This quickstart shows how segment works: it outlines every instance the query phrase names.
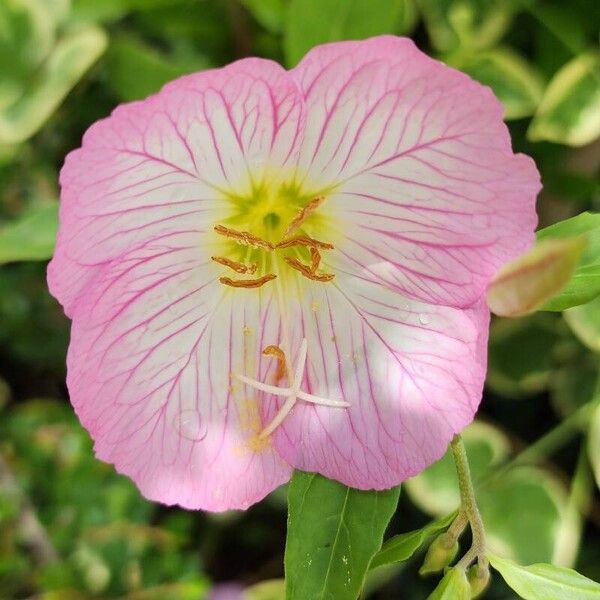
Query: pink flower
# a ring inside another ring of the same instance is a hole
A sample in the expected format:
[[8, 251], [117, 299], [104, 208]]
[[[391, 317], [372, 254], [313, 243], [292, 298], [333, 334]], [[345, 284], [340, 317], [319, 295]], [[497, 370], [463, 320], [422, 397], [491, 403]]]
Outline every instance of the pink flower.
[[219, 510], [248, 507], [288, 479], [293, 468], [317, 472], [359, 489], [389, 489], [441, 457], [452, 437], [471, 421], [480, 401], [485, 372], [489, 313], [484, 301], [486, 286], [499, 267], [532, 245], [539, 177], [531, 158], [513, 154], [500, 105], [488, 88], [422, 54], [408, 38], [380, 37], [361, 42], [339, 42], [315, 48], [291, 72], [268, 60], [245, 59], [221, 69], [181, 77], [144, 101], [124, 105], [86, 131], [81, 148], [69, 154], [61, 174], [61, 221], [56, 252], [49, 268], [49, 286], [73, 321], [68, 360], [68, 386], [74, 408], [94, 439], [96, 455], [132, 478], [147, 498], [186, 507]]

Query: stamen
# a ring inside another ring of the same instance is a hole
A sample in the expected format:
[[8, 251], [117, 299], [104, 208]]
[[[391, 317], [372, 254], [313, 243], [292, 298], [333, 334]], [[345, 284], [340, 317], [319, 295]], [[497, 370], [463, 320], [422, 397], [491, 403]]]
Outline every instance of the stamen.
[[284, 257], [284, 261], [291, 267], [298, 271], [303, 275], [309, 279], [316, 281], [323, 282], [327, 282], [331, 281], [335, 278], [334, 274], [325, 273], [321, 274], [314, 273], [309, 266], [303, 263], [292, 257]]
[[321, 260], [321, 256], [319, 250], [315, 248], [311, 247], [310, 249], [311, 261], [311, 270], [314, 274], [319, 265]]
[[275, 246], [269, 242], [247, 231], [238, 231], [219, 224], [214, 226], [215, 232], [226, 237], [236, 240], [239, 244], [260, 248], [271, 251], [274, 250]]
[[285, 376], [287, 372], [287, 368], [285, 354], [282, 349], [278, 346], [274, 345], [269, 345], [263, 350], [262, 354], [274, 356], [278, 362], [277, 370], [274, 376], [275, 384], [279, 381]]
[[256, 272], [257, 266], [254, 262], [249, 265], [244, 265], [244, 264], [230, 259], [226, 257], [215, 256], [211, 256], [211, 260], [227, 267], [228, 267], [238, 273], [243, 274], [253, 274]]
[[288, 236], [294, 231], [298, 229], [325, 200], [325, 196], [319, 196], [310, 201], [304, 208], [303, 207], [290, 223], [284, 233], [284, 236]]
[[269, 273], [264, 276], [255, 279], [239, 280], [235, 280], [228, 277], [220, 277], [219, 280], [222, 284], [237, 288], [256, 288], [260, 287], [266, 283], [275, 279], [277, 276], [274, 274]]
[[329, 243], [320, 241], [315, 239], [308, 236], [303, 235], [301, 236], [295, 236], [289, 239], [281, 241], [274, 246], [276, 248], [286, 248], [295, 246], [312, 247], [327, 250], [335, 249], [333, 245]]

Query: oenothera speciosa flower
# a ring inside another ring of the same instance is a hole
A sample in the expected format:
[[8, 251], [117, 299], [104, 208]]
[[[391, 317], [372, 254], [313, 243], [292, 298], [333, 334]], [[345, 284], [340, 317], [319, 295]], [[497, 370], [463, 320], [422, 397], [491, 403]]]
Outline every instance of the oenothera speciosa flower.
[[408, 39], [382, 37], [360, 42], [345, 42], [316, 47], [291, 72], [268, 60], [245, 59], [223, 68], [181, 77], [148, 99], [124, 105], [86, 131], [81, 148], [69, 154], [61, 174], [61, 223], [55, 255], [49, 267], [49, 286], [73, 321], [68, 360], [68, 385], [73, 406], [95, 441], [96, 455], [132, 478], [148, 498], [185, 507], [218, 510], [247, 507], [287, 480], [293, 468], [314, 471], [360, 489], [381, 489], [396, 485], [441, 457], [453, 435], [470, 423], [480, 401], [486, 364], [489, 311], [485, 303], [485, 289], [497, 269], [532, 244], [539, 177], [531, 158], [513, 154], [500, 103], [486, 87], [424, 55]]

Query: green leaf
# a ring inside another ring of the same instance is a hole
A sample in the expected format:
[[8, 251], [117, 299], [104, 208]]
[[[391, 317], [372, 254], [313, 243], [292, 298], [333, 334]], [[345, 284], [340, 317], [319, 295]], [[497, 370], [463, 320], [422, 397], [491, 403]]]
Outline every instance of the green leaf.
[[129, 13], [135, 11], [151, 11], [159, 7], [168, 6], [171, 10], [175, 10], [177, 5], [188, 4], [188, 0], [79, 0], [72, 0], [72, 6], [70, 20], [78, 22], [107, 22], [116, 20], [125, 16]]
[[600, 365], [597, 357], [578, 344], [574, 341], [564, 350], [573, 355], [570, 361], [559, 368], [554, 368], [550, 381], [550, 389], [552, 405], [556, 412], [563, 418], [569, 415], [593, 399], [600, 374]]
[[8, 103], [7, 85], [16, 90], [19, 84], [25, 82], [30, 72], [37, 68], [49, 52], [54, 42], [55, 23], [49, 10], [44, 0], [4, 0], [0, 4], [0, 72], [2, 76], [0, 80], [0, 110]]
[[519, 319], [493, 319], [491, 328], [487, 376], [486, 383], [490, 389], [499, 395], [513, 400], [532, 396], [546, 389], [555, 365], [553, 350], [561, 340], [560, 328], [561, 321], [557, 314], [539, 313]]
[[432, 45], [438, 50], [444, 52], [449, 52], [461, 49], [481, 50], [493, 47], [503, 36], [511, 22], [513, 10], [509, 2], [502, 0], [490, 0], [483, 2], [476, 0], [464, 0], [460, 2], [453, 0], [419, 0], [418, 4], [424, 19]]
[[53, 252], [58, 223], [58, 203], [51, 202], [39, 204], [19, 219], [0, 227], [0, 264], [14, 261], [35, 260], [42, 260], [50, 258]]
[[562, 239], [576, 236], [585, 235], [587, 242], [587, 246], [583, 252], [578, 265], [568, 284], [555, 296], [542, 306], [542, 310], [559, 311], [588, 302], [600, 294], [600, 213], [592, 213], [586, 212], [574, 217], [560, 222], [545, 228], [537, 232], [537, 240]]
[[424, 528], [394, 536], [384, 543], [381, 549], [374, 557], [370, 566], [371, 569], [384, 565], [393, 563], [406, 561], [434, 535], [446, 529], [453, 522], [457, 512], [453, 512], [447, 516], [434, 521], [428, 524]]
[[600, 403], [594, 411], [591, 420], [587, 444], [588, 454], [597, 485], [600, 489]]
[[164, 84], [188, 72], [205, 68], [207, 64], [203, 63], [193, 64], [182, 64], [164, 56], [151, 47], [132, 39], [124, 37], [112, 42], [107, 58], [108, 83], [121, 100], [128, 101], [140, 99], [158, 91]]
[[535, 564], [528, 566], [521, 566], [510, 560], [502, 558], [493, 554], [489, 554], [490, 563], [502, 576], [508, 585], [525, 600], [598, 600], [600, 596], [600, 585], [573, 570], [548, 564]]
[[372, 558], [380, 548], [386, 527], [396, 508], [400, 491], [399, 487], [386, 491], [364, 491], [353, 489], [315, 474], [296, 471], [292, 478], [289, 490], [289, 508], [285, 563], [287, 600], [315, 600], [319, 599], [354, 600], [358, 597]]
[[544, 86], [543, 81], [536, 68], [518, 54], [507, 48], [497, 48], [487, 51], [463, 55], [447, 61], [451, 64], [485, 85], [490, 86], [505, 108], [504, 118], [508, 120], [526, 117], [534, 113], [542, 97]]
[[563, 316], [576, 336], [589, 348], [595, 352], [600, 353], [600, 296], [588, 303], [565, 310]]
[[432, 594], [428, 598], [428, 600], [471, 600], [471, 589], [464, 570], [456, 568], [450, 568], [447, 572]]
[[263, 28], [272, 33], [279, 33], [283, 30], [285, 15], [285, 7], [284, 0], [241, 0], [241, 2]]
[[342, 3], [337, 0], [291, 0], [286, 17], [286, 33], [284, 41], [286, 59], [289, 66], [295, 65], [311, 48], [318, 44], [345, 39], [362, 39], [379, 34], [395, 32], [403, 17], [405, 0], [346, 0]]
[[585, 236], [561, 239], [548, 239], [539, 241], [533, 249], [502, 267], [489, 285], [487, 293], [487, 302], [492, 312], [500, 316], [517, 317], [533, 313], [554, 296], [567, 284], [574, 272], [587, 242]]
[[22, 142], [34, 134], [45, 122], [72, 88], [103, 52], [107, 44], [107, 38], [103, 31], [94, 27], [85, 27], [63, 37], [57, 44], [37, 75], [16, 102], [0, 111], [0, 143], [11, 144]]
[[574, 146], [582, 146], [595, 140], [600, 134], [600, 53], [590, 52], [576, 57], [556, 73], [547, 88], [527, 133], [529, 139], [533, 141], [549, 141]]

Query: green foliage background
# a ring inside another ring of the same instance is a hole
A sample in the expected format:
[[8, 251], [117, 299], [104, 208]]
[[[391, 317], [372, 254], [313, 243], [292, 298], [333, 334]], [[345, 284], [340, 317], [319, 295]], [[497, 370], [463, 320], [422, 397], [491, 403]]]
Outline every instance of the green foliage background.
[[[597, 48], [600, 10], [595, 0], [221, 0], [0, 0], [0, 599], [34, 598], [65, 600], [84, 598], [198, 599], [216, 592], [225, 581], [236, 590], [283, 576], [287, 496], [283, 488], [247, 512], [215, 516], [162, 507], [143, 500], [131, 482], [94, 458], [89, 439], [71, 411], [63, 382], [68, 323], [45, 287], [45, 260], [51, 255], [56, 227], [57, 175], [66, 152], [78, 146], [85, 129], [121, 102], [142, 98], [180, 74], [217, 66], [246, 55], [267, 56], [292, 67], [311, 46], [331, 40], [361, 38], [382, 33], [410, 35], [423, 50], [491, 86], [503, 102], [516, 149], [534, 156], [545, 184], [538, 204], [542, 226], [600, 207], [600, 56]], [[492, 326], [489, 373], [480, 419], [464, 436], [480, 489], [481, 508], [494, 552], [524, 563], [545, 562], [574, 567], [592, 579], [600, 580], [600, 506], [594, 474], [600, 482], [600, 411], [591, 408], [599, 394], [600, 300], [562, 312], [541, 312], [519, 320], [496, 319]], [[448, 456], [405, 486], [386, 537], [420, 528], [433, 518], [444, 517], [457, 508], [456, 483]], [[408, 561], [373, 569], [366, 579], [365, 597], [424, 599], [438, 581], [416, 575], [423, 556], [418, 547], [436, 527], [414, 537], [391, 539], [385, 552]], [[596, 224], [578, 278], [600, 290], [600, 230]], [[276, 583], [252, 588], [245, 597], [256, 600], [281, 599], [282, 587]], [[518, 597], [496, 577], [487, 597], [498, 600]], [[549, 431], [556, 431], [536, 452], [518, 453]], [[517, 455], [516, 467], [502, 468]]]

